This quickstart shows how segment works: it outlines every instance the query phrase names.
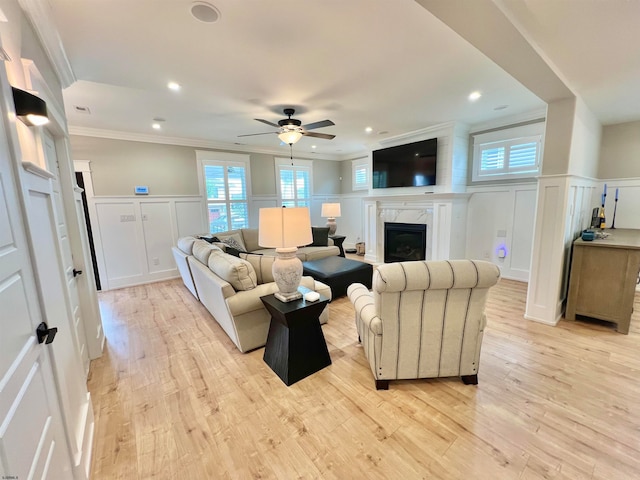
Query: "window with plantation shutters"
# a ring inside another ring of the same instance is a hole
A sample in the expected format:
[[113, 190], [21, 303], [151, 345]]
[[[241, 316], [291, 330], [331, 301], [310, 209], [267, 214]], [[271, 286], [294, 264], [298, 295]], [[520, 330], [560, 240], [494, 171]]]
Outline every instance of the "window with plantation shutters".
[[352, 190], [363, 190], [368, 189], [369, 185], [369, 172], [368, 161], [369, 160], [365, 159], [352, 160]]
[[279, 205], [289, 207], [311, 207], [311, 162], [296, 160], [292, 166], [290, 159], [276, 159], [277, 189]]
[[209, 231], [213, 233], [249, 227], [248, 194], [248, 162], [242, 162], [208, 159], [215, 156], [212, 152], [198, 152], [198, 157], [202, 182], [204, 186], [206, 213], [208, 221]]
[[510, 178], [522, 178], [537, 175], [540, 171], [540, 162], [542, 154], [542, 142], [544, 123], [536, 123], [531, 125], [501, 130], [483, 134], [474, 135], [473, 181], [486, 181]]

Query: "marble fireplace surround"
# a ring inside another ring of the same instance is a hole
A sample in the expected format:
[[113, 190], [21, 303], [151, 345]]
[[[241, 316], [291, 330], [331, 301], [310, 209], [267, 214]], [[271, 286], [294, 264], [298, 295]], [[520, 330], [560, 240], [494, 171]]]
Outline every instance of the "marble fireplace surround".
[[381, 264], [384, 260], [384, 222], [416, 224], [423, 224], [427, 226], [427, 233], [425, 255], [425, 260], [436, 260], [454, 258], [464, 258], [466, 244], [466, 215], [468, 194], [450, 193], [452, 194], [425, 194], [417, 196], [387, 197], [367, 197], [364, 202], [365, 212], [364, 226], [365, 234], [365, 260]]

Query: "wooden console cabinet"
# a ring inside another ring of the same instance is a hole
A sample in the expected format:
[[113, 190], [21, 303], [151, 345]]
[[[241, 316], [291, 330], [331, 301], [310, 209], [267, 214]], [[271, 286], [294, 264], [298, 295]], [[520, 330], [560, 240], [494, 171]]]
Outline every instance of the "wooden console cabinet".
[[615, 323], [617, 332], [628, 334], [630, 321], [633, 310], [634, 296], [640, 270], [640, 230], [624, 229], [605, 230], [610, 234], [607, 238], [590, 241], [584, 241], [580, 238], [574, 241], [568, 298], [565, 319], [575, 320], [577, 314]]

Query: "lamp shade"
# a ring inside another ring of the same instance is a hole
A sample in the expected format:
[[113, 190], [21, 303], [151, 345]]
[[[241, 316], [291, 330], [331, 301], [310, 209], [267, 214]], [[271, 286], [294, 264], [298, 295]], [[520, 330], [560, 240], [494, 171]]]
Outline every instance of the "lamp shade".
[[296, 130], [286, 130], [278, 135], [278, 138], [283, 142], [291, 145], [292, 144], [296, 143], [302, 137], [302, 133]]
[[279, 248], [296, 247], [312, 243], [313, 239], [311, 229], [311, 223], [309, 209], [305, 207], [289, 208], [261, 208], [259, 211], [259, 245], [263, 247], [272, 248]]
[[29, 125], [43, 125], [49, 122], [46, 104], [46, 102], [40, 98], [26, 91], [13, 87], [12, 88], [13, 98], [16, 112], [16, 116], [20, 118], [23, 122]]
[[341, 207], [340, 203], [322, 203], [321, 216], [324, 217], [333, 217], [333, 218], [341, 216]]

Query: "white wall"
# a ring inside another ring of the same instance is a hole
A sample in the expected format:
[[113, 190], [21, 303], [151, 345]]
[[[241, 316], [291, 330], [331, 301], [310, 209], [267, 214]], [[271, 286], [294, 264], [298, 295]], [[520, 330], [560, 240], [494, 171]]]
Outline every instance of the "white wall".
[[[614, 209], [616, 210], [615, 221], [615, 228], [621, 228], [640, 229], [640, 178], [630, 178], [626, 179], [612, 179], [604, 181], [599, 181], [593, 190], [590, 199], [590, 204], [591, 208], [598, 207], [601, 203], [601, 197], [605, 182], [607, 185], [607, 194], [605, 208], [606, 223], [607, 227], [611, 226], [613, 221]], [[619, 199], [616, 207], [615, 196], [616, 187], [619, 189]]]

